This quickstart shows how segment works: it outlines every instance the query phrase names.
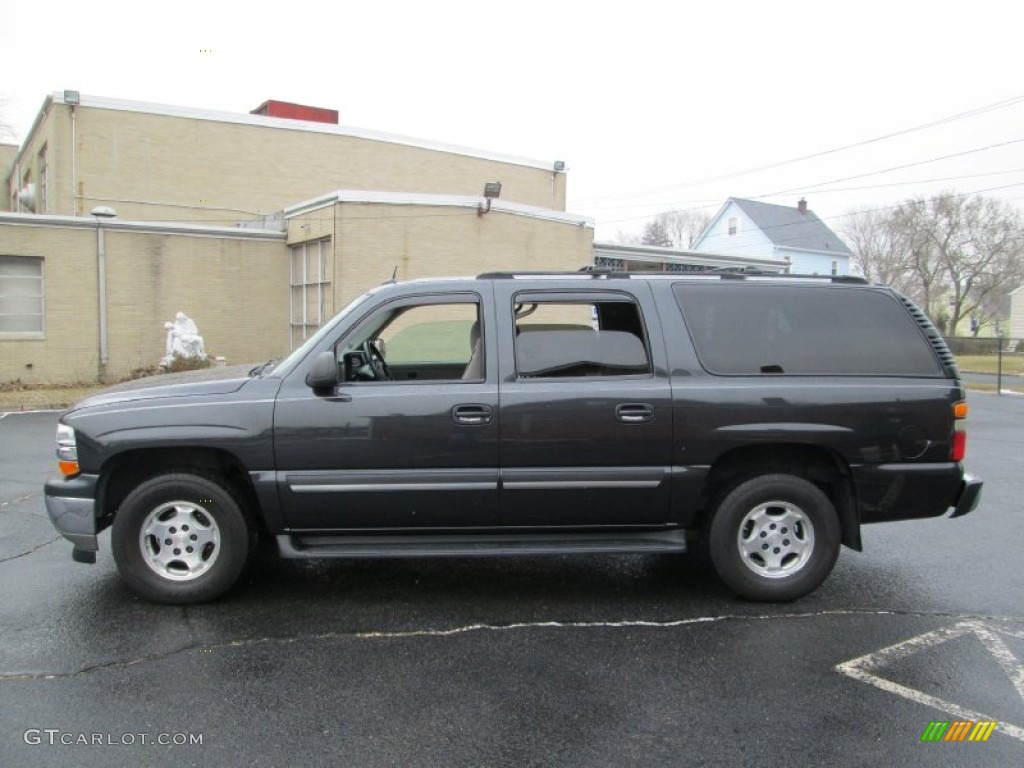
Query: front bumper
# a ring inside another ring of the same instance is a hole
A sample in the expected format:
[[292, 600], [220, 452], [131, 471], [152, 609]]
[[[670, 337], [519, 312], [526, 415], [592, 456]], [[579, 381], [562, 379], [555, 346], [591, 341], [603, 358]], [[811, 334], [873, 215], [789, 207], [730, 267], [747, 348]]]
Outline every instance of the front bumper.
[[949, 517], [954, 518], [970, 513], [975, 510], [979, 504], [983, 485], [983, 481], [970, 475], [966, 475], [955, 505], [954, 511]]
[[97, 477], [93, 475], [82, 474], [73, 478], [53, 477], [45, 483], [45, 504], [50, 520], [59, 533], [73, 543], [75, 551], [94, 552], [98, 550], [95, 493]]

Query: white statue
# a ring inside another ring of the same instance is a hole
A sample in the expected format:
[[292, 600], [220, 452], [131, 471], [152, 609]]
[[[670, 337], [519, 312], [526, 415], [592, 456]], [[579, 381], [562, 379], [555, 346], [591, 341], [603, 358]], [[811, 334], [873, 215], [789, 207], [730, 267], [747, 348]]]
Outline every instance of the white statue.
[[165, 357], [161, 360], [160, 365], [166, 367], [171, 364], [175, 356], [186, 358], [193, 358], [206, 359], [203, 340], [194, 321], [180, 311], [176, 314], [174, 322], [165, 322], [164, 327], [167, 331], [165, 350]]

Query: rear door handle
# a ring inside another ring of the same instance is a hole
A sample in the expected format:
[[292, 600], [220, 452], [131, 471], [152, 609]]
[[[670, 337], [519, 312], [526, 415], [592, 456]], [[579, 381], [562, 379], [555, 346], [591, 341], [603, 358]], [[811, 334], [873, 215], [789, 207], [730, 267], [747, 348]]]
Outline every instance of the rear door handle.
[[616, 406], [615, 410], [617, 419], [625, 423], [642, 423], [654, 421], [654, 410], [651, 405], [644, 403], [626, 403]]
[[463, 425], [474, 426], [485, 425], [490, 423], [492, 418], [492, 410], [491, 406], [484, 404], [465, 404], [463, 405], [456, 405], [451, 412], [453, 421], [457, 424]]

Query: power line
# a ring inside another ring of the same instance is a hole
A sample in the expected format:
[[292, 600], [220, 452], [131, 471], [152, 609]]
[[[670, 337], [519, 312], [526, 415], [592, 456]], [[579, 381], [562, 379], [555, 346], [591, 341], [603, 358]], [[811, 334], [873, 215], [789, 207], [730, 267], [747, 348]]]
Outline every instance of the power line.
[[812, 189], [830, 184], [837, 183], [919, 166], [989, 150], [1023, 142], [1024, 138], [1011, 140], [973, 149], [906, 164], [894, 166], [876, 171], [844, 177], [810, 185], [803, 185], [762, 195], [759, 197], [765, 197], [797, 191]]
[[[744, 199], [761, 199], [794, 192], [802, 192], [831, 184], [873, 176], [913, 167], [917, 167], [953, 158], [977, 153], [1023, 142], [1024, 138], [1016, 139], [928, 159], [886, 168], [878, 170], [830, 180], [808, 185], [802, 185], [790, 188], [757, 195], [750, 196]], [[626, 217], [602, 222], [602, 225], [648, 219], [653, 215], [649, 215]]]
[[829, 155], [935, 127], [952, 122], [977, 116], [989, 112], [1014, 106], [1024, 101], [1024, 94], [951, 115], [908, 128], [895, 131], [853, 143], [789, 159], [706, 178], [639, 191], [622, 195], [595, 198], [589, 201], [585, 199], [581, 203], [596, 202], [649, 195], [680, 188], [715, 182], [779, 167]]

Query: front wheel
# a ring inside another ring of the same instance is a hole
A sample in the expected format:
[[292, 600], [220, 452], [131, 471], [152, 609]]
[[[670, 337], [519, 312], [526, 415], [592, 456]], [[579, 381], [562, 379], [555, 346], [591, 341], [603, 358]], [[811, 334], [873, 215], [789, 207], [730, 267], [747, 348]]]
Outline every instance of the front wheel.
[[228, 487], [208, 477], [182, 472], [156, 476], [140, 484], [125, 498], [115, 518], [112, 533], [112, 551], [120, 573], [129, 586], [144, 597], [161, 603], [192, 604], [213, 600], [231, 588], [243, 572], [254, 549], [255, 536], [237, 500]]
[[712, 562], [720, 578], [741, 597], [756, 601], [788, 601], [804, 596], [818, 587], [830, 574], [837, 558], [840, 544], [840, 529], [835, 509], [826, 495], [812, 483], [793, 475], [771, 474], [758, 476], [740, 483], [725, 493], [715, 511], [707, 538]]

